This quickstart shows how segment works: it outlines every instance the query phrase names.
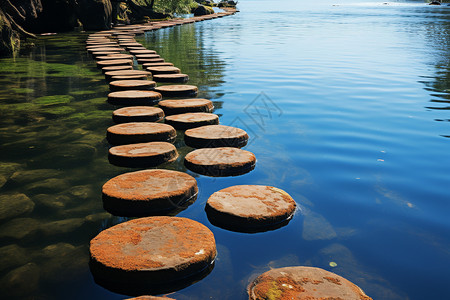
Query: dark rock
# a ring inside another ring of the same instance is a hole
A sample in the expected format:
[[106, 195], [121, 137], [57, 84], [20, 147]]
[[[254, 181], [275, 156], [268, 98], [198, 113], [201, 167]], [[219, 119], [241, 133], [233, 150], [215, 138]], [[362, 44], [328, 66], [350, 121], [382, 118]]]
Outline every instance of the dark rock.
[[102, 30], [111, 28], [112, 16], [112, 6], [110, 0], [78, 0], [77, 15], [83, 25], [83, 30]]
[[29, 262], [29, 257], [27, 254], [25, 249], [15, 244], [10, 245], [6, 246], [0, 248], [0, 271], [18, 267], [23, 265]]
[[214, 13], [214, 9], [213, 11], [212, 7], [200, 5], [198, 5], [193, 11], [194, 16], [199, 16], [212, 14]]
[[42, 233], [47, 236], [53, 236], [57, 235], [66, 234], [73, 232], [80, 228], [84, 223], [85, 222], [84, 218], [71, 218], [73, 219], [68, 219], [55, 221], [48, 223], [42, 224], [39, 228]]
[[62, 210], [73, 204], [74, 200], [71, 197], [64, 195], [40, 194], [35, 196], [34, 195], [33, 199], [36, 203], [36, 204], [44, 207], [48, 209], [56, 210], [57, 211]]
[[0, 228], [0, 238], [10, 238], [19, 240], [30, 236], [37, 232], [38, 227], [40, 223], [39, 221], [31, 218], [16, 218], [4, 224]]
[[9, 55], [13, 53], [20, 45], [20, 41], [18, 33], [13, 30], [11, 23], [7, 19], [0, 7], [0, 56]]
[[53, 169], [37, 169], [33, 170], [24, 170], [15, 172], [10, 178], [11, 181], [15, 183], [20, 185], [29, 183], [43, 180], [60, 176], [63, 172]]
[[37, 265], [33, 263], [29, 263], [25, 265], [13, 270], [8, 273], [1, 279], [0, 284], [0, 289], [2, 292], [2, 296], [8, 297], [12, 297], [23, 298], [32, 295], [38, 288], [39, 281], [40, 277], [40, 271]]
[[0, 196], [0, 221], [2, 221], [22, 215], [33, 211], [35, 205], [33, 201], [29, 199], [26, 195], [18, 193], [17, 194], [3, 195]]
[[64, 190], [70, 187], [67, 181], [63, 179], [55, 178], [51, 178], [45, 180], [36, 182], [25, 186], [25, 190], [28, 192], [33, 194], [52, 193]]

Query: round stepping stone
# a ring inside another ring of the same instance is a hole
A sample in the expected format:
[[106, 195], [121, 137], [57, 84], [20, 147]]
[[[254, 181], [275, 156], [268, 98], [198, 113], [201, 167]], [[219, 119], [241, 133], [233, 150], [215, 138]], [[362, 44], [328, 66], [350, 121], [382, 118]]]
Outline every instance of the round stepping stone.
[[189, 76], [187, 74], [183, 74], [179, 73], [180, 74], [157, 74], [153, 75], [153, 80], [157, 82], [174, 83], [185, 83], [189, 80]]
[[270, 299], [275, 291], [278, 299], [334, 299], [357, 300], [372, 300], [356, 285], [344, 278], [331, 272], [319, 268], [309, 267], [297, 266], [295, 267], [289, 267], [273, 269], [262, 274], [255, 279], [247, 288], [250, 300], [263, 299]]
[[[199, 280], [199, 276], [204, 277], [212, 270], [217, 253], [214, 235], [207, 227], [198, 222], [186, 218], [160, 216], [135, 219], [111, 227], [99, 233], [90, 243], [90, 264], [92, 275], [97, 283], [111, 290], [124, 294], [160, 294], [178, 290], [180, 285], [185, 287]], [[167, 298], [153, 297], [144, 299], [169, 299]]]
[[206, 99], [194, 98], [195, 99], [171, 100], [164, 100], [159, 102], [158, 104], [164, 111], [166, 115], [181, 114], [191, 112], [212, 112], [214, 107], [212, 101]]
[[105, 76], [107, 80], [111, 80], [112, 76], [126, 76], [143, 75], [150, 76], [151, 74], [151, 73], [147, 71], [135, 70], [122, 70], [120, 71], [113, 71], [107, 72], [106, 71]]
[[198, 89], [196, 86], [190, 85], [164, 85], [166, 86], [161, 86], [156, 88], [154, 88], [164, 96], [162, 97], [194, 97], [197, 95]]
[[102, 72], [105, 73], [111, 71], [129, 70], [131, 70], [133, 69], [133, 66], [129, 65], [125, 65], [123, 66], [110, 66], [102, 67]]
[[129, 59], [119, 59], [115, 60], [111, 60], [97, 61], [97, 67], [100, 68], [107, 66], [120, 65], [133, 65], [133, 61]]
[[131, 107], [126, 107], [118, 109], [113, 112], [113, 121], [116, 123], [142, 122], [158, 122], [164, 118], [164, 113], [162, 109], [156, 107], [146, 106], [129, 106]]
[[127, 50], [145, 50], [147, 49], [143, 46], [129, 46], [125, 48], [127, 48]]
[[187, 130], [185, 132], [184, 140], [186, 145], [195, 148], [206, 148], [229, 147], [233, 147], [240, 148], [246, 145], [248, 141], [248, 134], [243, 130], [239, 128], [229, 126], [221, 125], [207, 125], [209, 126], [204, 126]]
[[198, 193], [197, 182], [193, 177], [183, 172], [161, 169], [152, 169], [148, 170], [127, 173], [114, 177], [104, 184], [102, 189], [103, 199], [103, 203], [105, 210], [115, 215], [122, 216], [146, 216], [167, 211], [174, 210], [187, 203], [194, 201]]
[[148, 76], [146, 75], [133, 75], [129, 76], [112, 76], [111, 79], [112, 81], [121, 80], [148, 80]]
[[147, 71], [151, 72], [153, 74], [151, 75], [162, 74], [174, 74], [179, 73], [181, 72], [179, 68], [171, 66], [161, 66], [157, 67], [147, 67]]
[[239, 185], [226, 188], [212, 194], [208, 200], [205, 209], [208, 215], [208, 218], [213, 224], [223, 228], [241, 232], [260, 232], [279, 228], [287, 224], [293, 216], [296, 208], [296, 204], [292, 197], [284, 191], [275, 187], [258, 185]]
[[152, 50], [144, 49], [146, 50], [131, 50], [130, 48], [129, 52], [134, 55], [146, 54], [147, 55], [155, 55], [156, 53], [156, 51]]
[[164, 163], [174, 161], [178, 156], [176, 148], [173, 144], [165, 142], [151, 142], [147, 143], [142, 143], [116, 146], [109, 149], [109, 153], [108, 158], [110, 163], [117, 166], [126, 167], [154, 167]]
[[161, 94], [157, 92], [151, 91], [127, 90], [129, 91], [123, 91], [113, 92], [108, 94], [108, 102], [113, 105], [132, 106], [146, 105], [150, 106], [158, 104], [158, 103], [161, 98]]
[[103, 47], [118, 46], [116, 42], [108, 40], [109, 39], [96, 39], [98, 40], [88, 41], [86, 43], [86, 48], [98, 48]]
[[160, 141], [173, 142], [176, 137], [176, 130], [171, 126], [166, 124], [149, 122], [131, 122], [129, 123], [124, 123], [112, 126], [107, 129], [107, 140], [110, 144], [115, 145], [119, 145]]
[[133, 59], [133, 56], [128, 54], [114, 54], [110, 55], [102, 56], [98, 56], [94, 59], [99, 60], [108, 60], [125, 59]]
[[184, 165], [190, 170], [203, 175], [218, 177], [242, 175], [249, 172], [254, 169], [256, 161], [254, 154], [248, 151], [231, 147], [223, 147], [219, 148], [210, 148], [198, 149], [188, 153], [185, 157]]
[[121, 42], [119, 43], [121, 47], [126, 47], [128, 50], [128, 47], [143, 47], [143, 45], [137, 42]]
[[120, 51], [96, 51], [91, 53], [94, 58], [98, 56], [104, 56], [114, 54], [120, 54]]
[[219, 117], [216, 115], [211, 113], [195, 112], [193, 113], [188, 113], [172, 115], [165, 118], [165, 123], [170, 125], [177, 129], [184, 130], [197, 127], [209, 125], [214, 125], [219, 124]]
[[166, 61], [162, 58], [137, 58], [137, 60], [139, 64], [154, 63], [161, 63]]
[[118, 80], [114, 81], [110, 81], [109, 86], [111, 91], [117, 91], [136, 90], [153, 90], [156, 85], [156, 81], [144, 80]]
[[123, 48], [113, 47], [94, 47], [96, 48], [91, 48], [87, 49], [89, 53], [93, 52], [106, 51], [124, 51], [124, 49]]
[[157, 54], [137, 54], [135, 55], [137, 59], [155, 59], [162, 58]]
[[156, 63], [144, 63], [143, 66], [145, 70], [147, 67], [151, 67], [166, 66], [174, 66], [173, 63], [167, 62], [160, 62]]

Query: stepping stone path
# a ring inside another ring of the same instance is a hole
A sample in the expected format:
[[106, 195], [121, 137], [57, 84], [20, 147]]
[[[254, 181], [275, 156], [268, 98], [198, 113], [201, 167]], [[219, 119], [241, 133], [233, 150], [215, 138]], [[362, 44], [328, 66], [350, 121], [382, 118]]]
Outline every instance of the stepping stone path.
[[107, 140], [110, 144], [115, 145], [119, 145], [150, 142], [157, 141], [173, 142], [176, 137], [176, 130], [172, 126], [165, 124], [160, 123], [144, 122], [131, 122], [129, 123], [124, 123], [112, 126], [107, 129]]
[[193, 113], [189, 113], [167, 116], [165, 119], [165, 123], [170, 125], [177, 129], [184, 130], [203, 126], [208, 125], [215, 125], [219, 123], [219, 117], [216, 115], [211, 113], [195, 112]]
[[113, 121], [116, 123], [141, 122], [158, 122], [164, 118], [164, 111], [160, 108], [153, 107], [149, 106], [129, 106], [131, 107], [126, 107], [118, 109], [113, 112]]
[[118, 91], [137, 90], [152, 90], [156, 87], [156, 83], [155, 81], [143, 80], [118, 80], [116, 81], [110, 81], [109, 86], [111, 91]]
[[145, 63], [143, 64], [143, 68], [151, 67], [164, 66], [173, 66], [173, 63], [167, 62], [158, 62], [156, 63]]
[[116, 54], [120, 54], [120, 51], [95, 51], [90, 54], [95, 57], [100, 56], [112, 55]]
[[152, 73], [152, 75], [161, 74], [175, 74], [180, 73], [180, 69], [172, 66], [161, 66], [157, 67], [147, 67], [146, 70]]
[[125, 76], [127, 75], [122, 76], [116, 75], [111, 77], [112, 82], [113, 81], [120, 80], [148, 80], [148, 75], [144, 75], [144, 74], [142, 75], [135, 75]]
[[247, 290], [250, 300], [269, 299], [276, 293], [276, 299], [334, 299], [357, 300], [372, 300], [357, 286], [343, 277], [319, 268], [307, 267], [289, 267], [273, 269], [264, 273], [259, 276], [248, 286]]
[[108, 60], [125, 59], [133, 59], [133, 55], [125, 54], [113, 54], [109, 55], [103, 56], [98, 56], [94, 59], [99, 60]]
[[264, 231], [285, 225], [292, 217], [296, 208], [296, 204], [292, 197], [284, 191], [275, 187], [259, 185], [240, 185], [229, 187], [216, 192], [209, 197], [205, 209], [211, 222], [220, 227], [236, 231], [247, 232], [253, 232]]
[[151, 74], [151, 73], [147, 71], [135, 70], [123, 70], [119, 71], [113, 71], [107, 72], [105, 73], [105, 77], [109, 82], [113, 76], [128, 76], [141, 75], [150, 76]]
[[249, 172], [254, 169], [256, 163], [256, 159], [254, 154], [248, 151], [231, 147], [222, 147], [220, 148], [207, 148], [194, 150], [186, 155], [184, 163], [189, 170], [204, 175], [216, 177], [233, 176], [241, 175]]
[[153, 75], [153, 80], [156, 82], [175, 83], [185, 83], [189, 80], [189, 76], [187, 74], [183, 74], [179, 73], [180, 74], [159, 74]]
[[167, 85], [163, 86], [160, 86], [154, 89], [159, 92], [164, 96], [162, 97], [194, 97], [197, 95], [198, 89], [196, 86], [190, 85]]
[[137, 60], [139, 64], [152, 63], [161, 63], [166, 61], [162, 58], [137, 58]]
[[[157, 55], [156, 51], [152, 50], [144, 49], [139, 49], [137, 50], [129, 50], [129, 52], [137, 57], [140, 57], [137, 55], [144, 55], [142, 54], [149, 55]], [[159, 57], [159, 56], [160, 55], [156, 56]]]
[[101, 69], [103, 67], [117, 65], [117, 66], [124, 65], [133, 65], [133, 61], [128, 59], [119, 59], [115, 60], [111, 60], [97, 61], [97, 67]]
[[150, 217], [131, 220], [111, 227], [98, 234], [90, 243], [91, 270], [97, 282], [107, 282], [114, 287], [118, 288], [126, 282], [133, 284], [136, 290], [142, 290], [156, 288], [161, 285], [187, 279], [196, 275], [210, 271], [217, 254], [215, 240], [212, 232], [205, 226], [200, 223], [186, 218], [160, 216], [162, 217]]
[[161, 94], [157, 92], [152, 91], [134, 90], [127, 91], [121, 91], [113, 92], [108, 94], [108, 100], [109, 104], [126, 106], [156, 105], [161, 98]]
[[103, 186], [102, 191], [103, 204], [105, 209], [114, 215], [121, 216], [145, 216], [152, 215], [182, 208], [185, 204], [195, 201], [198, 191], [196, 180], [191, 176], [185, 173], [176, 171], [161, 169], [146, 170], [126, 173], [115, 177], [106, 182]]
[[[102, 68], [102, 72], [105, 73], [111, 71], [129, 70], [131, 70], [134, 68], [130, 65], [127, 65], [123, 66], [107, 66]], [[145, 78], [147, 77], [146, 75]]]
[[[155, 59], [162, 58], [157, 54], [135, 54], [135, 57], [138, 59]], [[144, 51], [142, 50], [130, 50], [130, 52], [133, 51], [133, 52], [140, 51]]]
[[244, 130], [234, 127], [222, 125], [207, 125], [209, 126], [204, 126], [187, 130], [186, 129], [184, 140], [186, 145], [195, 148], [206, 148], [229, 147], [234, 147], [239, 148], [243, 147], [247, 144], [248, 140], [248, 134]]
[[179, 114], [190, 112], [212, 112], [214, 108], [212, 101], [206, 99], [194, 98], [193, 99], [173, 100], [164, 100], [159, 102], [158, 104], [164, 111], [166, 115], [170, 115]]
[[110, 163], [117, 166], [130, 167], [154, 167], [164, 163], [174, 161], [178, 156], [176, 148], [173, 144], [165, 142], [151, 142], [149, 143], [142, 143], [127, 145], [116, 146], [109, 149], [109, 154], [108, 158]]

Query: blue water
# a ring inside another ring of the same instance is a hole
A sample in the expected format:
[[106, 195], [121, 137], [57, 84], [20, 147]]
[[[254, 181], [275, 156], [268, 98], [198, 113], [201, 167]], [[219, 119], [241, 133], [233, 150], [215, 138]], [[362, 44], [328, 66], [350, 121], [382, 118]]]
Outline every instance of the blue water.
[[[202, 280], [169, 296], [176, 299], [246, 299], [246, 285], [257, 275], [272, 268], [299, 265], [320, 267], [346, 277], [375, 299], [446, 299], [450, 291], [450, 191], [450, 66], [450, 6], [428, 6], [422, 1], [403, 1], [393, 2], [348, 0], [302, 1], [243, 0], [239, 4], [240, 13], [233, 16], [151, 32], [137, 39], [190, 75], [190, 84], [198, 85], [201, 97], [213, 99], [222, 124], [240, 127], [250, 134], [250, 143], [245, 148], [257, 156], [256, 169], [245, 175], [227, 178], [197, 177], [200, 193], [196, 202], [178, 215], [202, 222], [212, 230], [215, 236], [219, 254], [213, 271]], [[38, 121], [49, 126], [81, 127], [90, 133], [101, 136], [112, 123], [108, 116], [113, 108], [86, 100], [105, 97], [108, 91], [93, 62], [84, 52], [83, 33], [44, 38], [35, 50], [25, 51], [19, 60], [2, 60], [2, 64], [28, 64], [30, 60], [77, 65], [93, 73], [77, 72], [65, 77], [52, 77], [49, 71], [40, 79], [29, 71], [12, 75], [4, 68], [2, 82], [10, 81], [21, 87], [32, 86], [35, 92], [17, 101], [28, 102], [38, 96], [69, 93], [80, 90], [93, 90], [90, 95], [75, 95], [68, 106], [88, 112], [93, 109], [104, 113], [98, 121], [91, 123], [65, 116]], [[298, 202], [299, 210], [287, 226], [266, 233], [246, 234], [227, 231], [210, 224], [203, 209], [209, 195], [221, 189], [236, 184], [262, 184], [276, 186], [288, 192]], [[43, 271], [48, 268], [65, 273], [37, 254], [46, 246], [64, 242], [80, 248], [82, 258], [86, 259], [89, 240], [101, 230], [124, 219], [100, 215], [99, 220], [84, 224], [82, 229], [60, 235], [23, 240], [4, 239], [3, 245], [17, 244], [26, 249], [40, 270], [39, 282], [30, 293], [38, 299], [55, 299], [63, 295], [67, 299], [125, 299], [124, 295], [115, 294], [95, 284], [85, 262], [77, 268], [76, 278], [63, 275], [57, 280]], [[75, 166], [45, 166], [61, 170], [72, 185], [88, 186], [92, 193], [77, 210], [64, 210], [55, 215], [42, 208], [34, 210], [28, 217], [48, 221], [102, 213], [100, 187], [107, 180], [128, 170], [108, 165], [106, 159], [107, 143], [100, 138], [93, 159]], [[40, 128], [20, 119], [14, 122], [1, 121], [1, 136], [12, 144], [22, 132], [36, 132], [38, 137]], [[18, 154], [1, 150], [1, 161], [18, 162], [30, 170], [34, 167], [29, 161], [42, 159], [42, 152], [28, 151]], [[50, 138], [37, 140], [36, 148], [50, 149], [48, 145], [72, 142], [71, 138]], [[13, 104], [10, 89], [4, 88], [1, 104]], [[182, 165], [183, 154], [179, 160], [164, 167], [186, 171]], [[21, 187], [5, 184], [0, 193], [22, 191]], [[68, 46], [58, 48], [58, 43], [68, 38], [74, 41]], [[180, 153], [191, 151], [179, 141]], [[71, 265], [70, 256], [64, 263]]]

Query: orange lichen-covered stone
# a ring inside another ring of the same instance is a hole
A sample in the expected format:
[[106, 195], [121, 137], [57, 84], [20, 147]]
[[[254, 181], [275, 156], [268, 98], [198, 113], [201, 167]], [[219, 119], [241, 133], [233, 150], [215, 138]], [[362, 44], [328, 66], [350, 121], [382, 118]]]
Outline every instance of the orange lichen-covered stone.
[[248, 141], [248, 134], [243, 130], [239, 128], [229, 126], [221, 125], [207, 125], [209, 126], [204, 126], [187, 130], [186, 130], [184, 138], [185, 143], [189, 146], [195, 148], [205, 148], [228, 147], [233, 147], [240, 148], [246, 145]]
[[212, 223], [224, 228], [229, 228], [235, 231], [241, 231], [245, 232], [252, 231], [265, 231], [271, 229], [276, 225], [285, 225], [292, 217], [296, 208], [296, 204], [292, 197], [284, 191], [275, 187], [258, 185], [239, 185], [226, 188], [212, 194], [208, 200], [205, 209]]
[[107, 139], [110, 144], [115, 145], [120, 145], [138, 143], [157, 141], [162, 141], [173, 142], [176, 137], [176, 130], [171, 126], [166, 124], [149, 122], [131, 122], [129, 123], [124, 123], [112, 126], [107, 129]]
[[206, 99], [196, 98], [191, 99], [173, 100], [164, 100], [159, 102], [158, 104], [164, 111], [166, 115], [170, 115], [186, 113], [191, 112], [206, 112], [208, 113], [213, 111], [214, 107], [212, 101]]
[[152, 75], [159, 74], [173, 74], [180, 73], [180, 69], [176, 67], [170, 66], [161, 66], [157, 67], [147, 67], [146, 70], [152, 73]]
[[156, 107], [146, 106], [131, 106], [129, 107], [125, 107], [118, 109], [113, 112], [113, 121], [116, 123], [141, 122], [158, 122], [164, 118], [164, 113], [162, 109]]
[[226, 176], [233, 176], [247, 173], [254, 169], [256, 161], [255, 155], [248, 151], [236, 148], [228, 147], [223, 147], [219, 148], [207, 148], [194, 150], [186, 155], [184, 163], [187, 168], [197, 173], [205, 175], [217, 177]]
[[198, 127], [208, 125], [214, 125], [219, 123], [219, 117], [216, 115], [211, 113], [196, 112], [192, 113], [188, 113], [166, 116], [165, 123], [170, 125], [177, 129], [184, 130]]
[[179, 73], [177, 74], [157, 74], [153, 75], [153, 80], [157, 82], [176, 83], [185, 83], [189, 80], [189, 76], [187, 74], [183, 74]]
[[160, 93], [152, 91], [134, 90], [128, 90], [122, 91], [112, 92], [108, 94], [108, 103], [115, 105], [130, 106], [143, 105], [156, 105], [162, 97]]
[[198, 92], [198, 88], [196, 86], [190, 85], [167, 85], [163, 86], [157, 87], [157, 91], [161, 93], [164, 97], [194, 97], [196, 96]]
[[273, 269], [264, 273], [259, 276], [248, 286], [247, 290], [250, 300], [276, 299], [285, 300], [283, 299], [310, 300], [334, 299], [339, 300], [372, 300], [357, 286], [343, 277], [319, 268], [298, 266], [299, 267], [289, 267]]
[[153, 90], [155, 86], [156, 88], [156, 83], [155, 81], [145, 80], [117, 80], [109, 82], [109, 86], [111, 91], [117, 91], [136, 90]]
[[[116, 225], [101, 232], [90, 242], [91, 271], [97, 283], [108, 283], [112, 286], [123, 286], [128, 284], [151, 290], [151, 288], [169, 284], [176, 285], [177, 281], [186, 280], [210, 269], [213, 264], [217, 254], [215, 241], [213, 233], [205, 226], [198, 222], [185, 218], [160, 216], [162, 217], [150, 217], [135, 219]], [[136, 293], [128, 291], [128, 295]]]
[[122, 216], [146, 216], [165, 212], [178, 209], [183, 205], [194, 200], [198, 193], [197, 182], [193, 177], [185, 173], [170, 170], [160, 169], [152, 169], [141, 171], [127, 173], [114, 177], [104, 184], [102, 189], [103, 199], [103, 203], [105, 210], [115, 215]]
[[142, 143], [116, 146], [109, 149], [109, 153], [108, 158], [110, 163], [114, 165], [126, 167], [154, 167], [164, 163], [174, 161], [178, 156], [176, 148], [173, 144], [165, 142], [151, 142], [147, 143]]

